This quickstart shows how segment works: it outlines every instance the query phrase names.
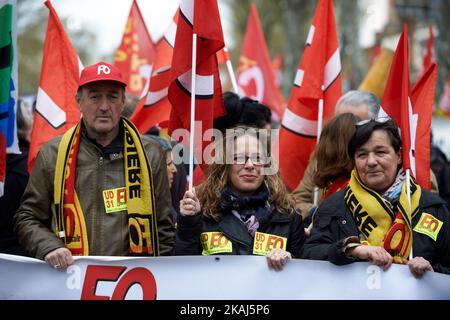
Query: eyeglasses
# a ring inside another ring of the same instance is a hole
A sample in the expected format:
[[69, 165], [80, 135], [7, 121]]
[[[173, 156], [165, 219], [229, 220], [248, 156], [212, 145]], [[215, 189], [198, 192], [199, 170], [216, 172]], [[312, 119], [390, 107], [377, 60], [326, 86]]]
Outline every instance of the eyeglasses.
[[380, 117], [376, 119], [371, 119], [363, 120], [357, 123], [356, 125], [357, 127], [362, 126], [368, 123], [373, 122], [380, 124], [386, 123], [387, 122], [391, 120], [391, 118], [389, 117]]
[[248, 161], [250, 159], [253, 165], [258, 166], [262, 166], [268, 163], [268, 157], [258, 154], [253, 154], [249, 156], [242, 154], [237, 154], [233, 156], [233, 164], [240, 165], [245, 165]]

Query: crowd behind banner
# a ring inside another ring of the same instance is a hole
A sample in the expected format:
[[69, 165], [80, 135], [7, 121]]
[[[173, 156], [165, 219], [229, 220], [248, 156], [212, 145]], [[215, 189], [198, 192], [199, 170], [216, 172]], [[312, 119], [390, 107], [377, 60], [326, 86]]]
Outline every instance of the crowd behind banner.
[[[139, 100], [130, 90], [129, 74], [103, 60], [87, 67], [82, 66], [50, 2], [45, 2], [50, 12], [39, 93], [32, 109], [19, 99], [17, 110], [17, 129], [21, 154], [7, 154], [4, 193], [1, 198], [0, 253], [33, 257], [46, 262], [48, 271], [35, 262], [25, 266], [26, 260], [18, 259], [13, 266], [25, 271], [35, 267], [50, 279], [56, 270], [67, 271], [80, 263], [79, 256], [128, 256], [153, 257], [145, 268], [134, 265], [138, 277], [150, 277], [158, 256], [179, 256], [168, 264], [174, 270], [190, 258], [181, 256], [261, 256], [268, 267], [261, 273], [272, 277], [275, 270], [286, 276], [309, 262], [300, 259], [328, 261], [335, 265], [331, 269], [316, 261], [318, 268], [306, 268], [305, 274], [339, 273], [339, 266], [349, 265], [345, 276], [353, 278], [349, 270], [361, 270], [362, 261], [378, 266], [389, 286], [398, 275], [405, 284], [411, 285], [411, 275], [425, 287], [441, 278], [446, 282], [450, 273], [450, 164], [443, 152], [430, 143], [431, 112], [437, 72], [436, 63], [430, 63], [414, 86], [410, 88], [408, 65], [408, 45], [406, 25], [394, 56], [382, 102], [372, 93], [365, 91], [342, 92], [342, 76], [332, 0], [319, 0], [314, 18], [315, 33], [310, 33], [286, 109], [281, 106], [281, 95], [261, 94], [261, 100], [222, 91], [216, 54], [225, 47], [217, 3], [183, 1], [163, 39], [152, 48], [155, 69], [150, 65], [147, 84]], [[244, 265], [249, 273], [260, 266], [260, 260], [227, 258], [223, 273]], [[256, 8], [252, 6], [248, 29], [262, 42]], [[9, 281], [0, 297], [28, 298], [23, 292], [16, 296], [15, 281]], [[54, 78], [67, 78], [66, 92], [55, 90]], [[448, 295], [443, 289], [425, 297], [444, 300]], [[0, 265], [8, 275], [11, 257], [3, 256]], [[68, 69], [55, 68], [62, 56], [67, 58]], [[238, 79], [240, 89], [253, 68], [249, 68]], [[137, 4], [133, 2], [133, 19], [141, 18]], [[143, 296], [154, 297], [153, 291], [143, 286]], [[210, 13], [207, 20], [197, 18], [205, 11]], [[397, 297], [389, 294], [383, 287], [384, 297]], [[154, 116], [163, 121], [146, 121]], [[318, 294], [313, 298], [334, 298]], [[201, 264], [196, 260], [192, 264], [194, 269]], [[276, 106], [266, 96], [275, 97]], [[383, 297], [368, 294], [367, 299]], [[17, 268], [13, 276], [21, 279]]]

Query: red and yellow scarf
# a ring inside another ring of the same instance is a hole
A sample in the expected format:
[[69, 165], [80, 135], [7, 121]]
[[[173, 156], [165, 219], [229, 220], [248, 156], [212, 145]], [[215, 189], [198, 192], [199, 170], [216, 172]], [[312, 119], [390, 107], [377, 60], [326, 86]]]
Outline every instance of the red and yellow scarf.
[[349, 184], [346, 190], [345, 199], [347, 206], [352, 213], [355, 222], [359, 230], [369, 245], [384, 247], [394, 258], [394, 262], [401, 263], [403, 259], [408, 259], [412, 245], [412, 230], [411, 223], [412, 219], [419, 211], [419, 203], [421, 195], [421, 188], [411, 177], [411, 210], [407, 198], [406, 183], [403, 183], [397, 207], [397, 212], [393, 210], [391, 204], [376, 192], [364, 185], [360, 180], [355, 170], [353, 170]]

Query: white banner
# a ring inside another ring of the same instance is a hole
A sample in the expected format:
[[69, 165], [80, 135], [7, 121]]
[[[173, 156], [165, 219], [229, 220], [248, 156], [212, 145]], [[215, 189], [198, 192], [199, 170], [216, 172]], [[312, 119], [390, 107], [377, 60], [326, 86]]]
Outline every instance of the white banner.
[[87, 257], [75, 258], [75, 264], [64, 271], [52, 269], [44, 262], [36, 259], [0, 254], [0, 299], [47, 299], [51, 300], [90, 299], [141, 299], [174, 300], [293, 300], [310, 299], [365, 300], [369, 299], [430, 300], [450, 299], [450, 276], [432, 272], [427, 272], [422, 279], [417, 279], [412, 276], [407, 266], [394, 265], [386, 272], [376, 266], [365, 263], [355, 263], [345, 266], [336, 266], [326, 261], [298, 260], [291, 260], [280, 273], [268, 269], [265, 257], [249, 256], [207, 256], [141, 258], [119, 257]]

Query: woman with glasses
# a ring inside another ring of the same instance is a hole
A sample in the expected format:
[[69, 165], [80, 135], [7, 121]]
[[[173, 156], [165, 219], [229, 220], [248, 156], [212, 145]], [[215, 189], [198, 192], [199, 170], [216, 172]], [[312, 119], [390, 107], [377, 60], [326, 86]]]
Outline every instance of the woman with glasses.
[[275, 270], [281, 270], [286, 262], [293, 257], [298, 259], [304, 240], [304, 230], [300, 215], [295, 211], [293, 199], [287, 191], [278, 174], [269, 153], [270, 144], [267, 138], [267, 131], [246, 127], [241, 127], [227, 133], [225, 138], [216, 145], [215, 162], [210, 165], [206, 181], [193, 193], [187, 191], [180, 203], [180, 212], [175, 249], [175, 255], [214, 255], [218, 254], [231, 255], [266, 255], [269, 267]]
[[320, 205], [316, 213], [311, 235], [304, 247], [303, 258], [326, 260], [338, 265], [347, 264], [356, 261], [369, 261], [387, 270], [392, 263], [407, 264], [413, 275], [420, 278], [428, 271], [433, 271], [450, 274], [450, 216], [443, 200], [427, 191], [422, 189], [411, 177], [409, 193], [407, 189], [406, 175], [402, 168], [401, 141], [397, 127], [392, 120], [385, 119], [381, 121], [370, 120], [359, 123], [348, 147], [348, 153], [354, 164], [349, 183], [347, 188], [331, 196]]

